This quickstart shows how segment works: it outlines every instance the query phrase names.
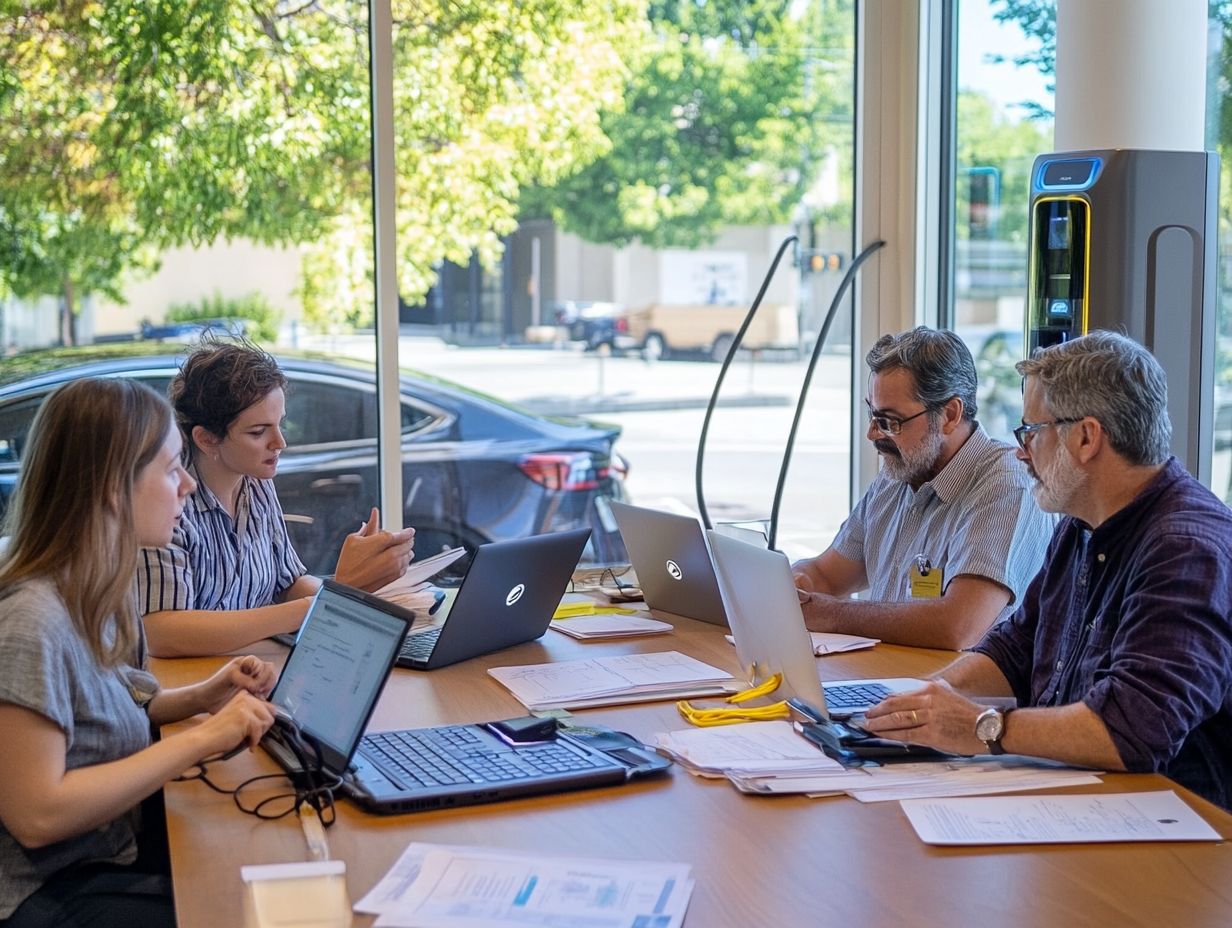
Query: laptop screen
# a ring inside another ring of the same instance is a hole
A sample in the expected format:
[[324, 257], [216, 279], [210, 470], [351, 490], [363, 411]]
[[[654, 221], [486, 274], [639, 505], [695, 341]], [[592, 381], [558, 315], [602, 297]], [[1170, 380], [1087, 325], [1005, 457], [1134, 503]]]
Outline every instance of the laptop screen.
[[369, 603], [362, 593], [352, 594], [327, 580], [319, 591], [269, 700], [288, 711], [301, 730], [319, 743], [328, 766], [340, 768], [347, 763], [364, 732], [407, 629], [409, 621]]

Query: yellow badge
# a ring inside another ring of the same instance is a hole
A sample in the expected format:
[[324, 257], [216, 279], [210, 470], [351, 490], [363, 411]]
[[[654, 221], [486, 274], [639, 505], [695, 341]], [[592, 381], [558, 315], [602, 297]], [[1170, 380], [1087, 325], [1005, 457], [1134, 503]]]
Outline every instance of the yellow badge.
[[923, 555], [917, 555], [910, 571], [911, 598], [936, 598], [942, 596], [943, 582], [943, 570], [932, 566], [928, 558]]

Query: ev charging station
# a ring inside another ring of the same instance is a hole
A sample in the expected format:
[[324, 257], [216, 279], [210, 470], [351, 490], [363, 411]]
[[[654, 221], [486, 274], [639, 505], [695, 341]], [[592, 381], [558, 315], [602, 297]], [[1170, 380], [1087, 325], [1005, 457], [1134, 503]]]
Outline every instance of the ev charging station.
[[1152, 352], [1167, 373], [1173, 452], [1194, 475], [1209, 486], [1213, 408], [1214, 337], [1216, 317], [1216, 229], [1219, 161], [1216, 153], [1117, 149], [1046, 154], [1037, 157], [1032, 171], [1027, 301], [1024, 340], [1028, 356], [1036, 347], [1052, 345], [1097, 329], [1118, 330], [1140, 342]]

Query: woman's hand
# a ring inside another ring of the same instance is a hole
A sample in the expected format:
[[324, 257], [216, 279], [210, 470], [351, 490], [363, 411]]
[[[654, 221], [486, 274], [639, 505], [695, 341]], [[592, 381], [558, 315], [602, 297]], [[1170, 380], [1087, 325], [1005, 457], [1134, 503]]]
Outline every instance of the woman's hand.
[[406, 528], [398, 532], [381, 531], [379, 510], [373, 507], [368, 521], [357, 531], [346, 537], [336, 566], [335, 577], [339, 582], [364, 590], [372, 592], [401, 577], [414, 556], [413, 548], [414, 528]]
[[196, 685], [199, 710], [215, 714], [230, 702], [237, 693], [245, 692], [264, 700], [273, 688], [277, 674], [272, 664], [253, 655], [247, 655], [232, 660], [210, 677]]
[[274, 706], [249, 692], [242, 690], [233, 694], [231, 698], [192, 732], [201, 740], [202, 748], [198, 760], [229, 751], [240, 746], [255, 747], [274, 722]]

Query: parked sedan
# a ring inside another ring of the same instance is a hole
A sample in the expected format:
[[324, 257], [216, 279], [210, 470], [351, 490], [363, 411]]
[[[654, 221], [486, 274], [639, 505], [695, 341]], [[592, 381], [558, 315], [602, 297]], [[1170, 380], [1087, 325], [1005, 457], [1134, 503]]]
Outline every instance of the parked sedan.
[[[625, 463], [612, 449], [621, 429], [577, 419], [545, 419], [447, 381], [405, 371], [401, 378], [401, 409], [404, 521], [417, 528], [416, 551], [422, 557], [458, 543], [471, 548], [492, 541], [590, 526], [593, 532], [584, 560], [609, 563], [627, 558], [606, 500], [624, 498]], [[287, 443], [275, 480], [290, 532], [302, 559], [312, 573], [331, 573], [344, 536], [357, 528], [379, 496], [376, 453], [377, 411], [374, 367], [304, 354], [279, 353], [279, 362], [289, 379], [284, 430]], [[44, 397], [63, 382], [86, 376], [131, 377], [164, 394], [182, 356], [168, 354], [165, 346], [131, 345], [29, 352], [6, 360], [0, 378], [0, 515], [8, 506], [31, 421]]]

